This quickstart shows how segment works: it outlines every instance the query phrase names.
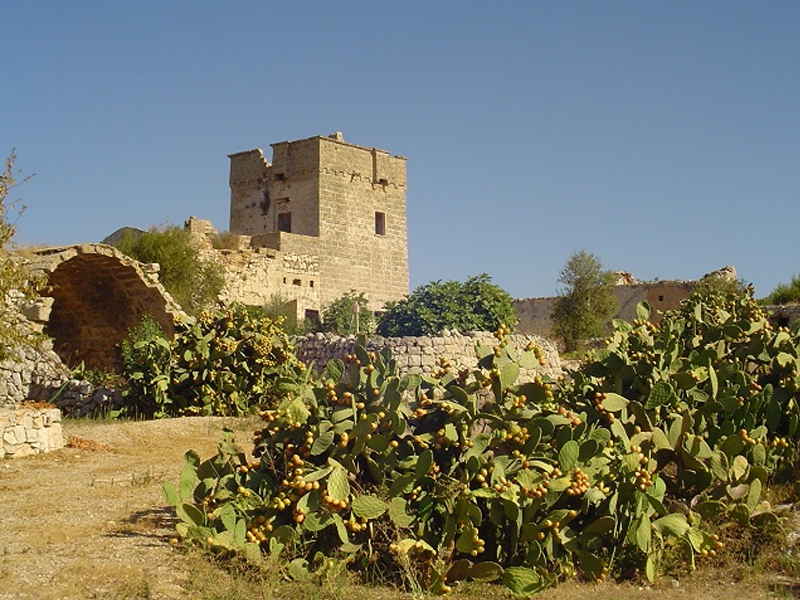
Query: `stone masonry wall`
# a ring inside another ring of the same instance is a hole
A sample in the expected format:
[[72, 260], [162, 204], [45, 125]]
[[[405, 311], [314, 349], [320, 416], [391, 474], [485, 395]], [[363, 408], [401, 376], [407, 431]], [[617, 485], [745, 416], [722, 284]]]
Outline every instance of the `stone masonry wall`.
[[50, 401], [58, 387], [69, 379], [69, 373], [58, 356], [51, 348], [50, 342], [44, 342], [38, 347], [32, 347], [20, 349], [17, 358], [0, 362], [0, 407], [7, 405], [14, 405], [27, 401]]
[[[368, 340], [368, 350], [378, 351], [386, 347], [391, 349], [394, 357], [397, 361], [400, 374], [413, 373], [428, 373], [436, 369], [440, 357], [449, 359], [456, 368], [474, 368], [477, 364], [476, 345], [479, 341], [489, 347], [493, 346], [497, 341], [490, 332], [476, 332], [465, 335], [445, 331], [441, 336], [427, 337], [375, 338]], [[355, 350], [355, 336], [340, 337], [318, 333], [296, 338], [296, 355], [308, 365], [313, 361], [316, 370], [321, 371], [329, 360], [336, 358], [342, 359]], [[509, 337], [511, 344], [517, 349], [523, 349], [531, 340], [542, 349], [545, 362], [544, 367], [521, 372], [519, 381], [531, 381], [537, 373], [555, 378], [562, 373], [557, 347], [551, 341], [537, 336], [515, 334]]]
[[[231, 155], [230, 185], [231, 189], [230, 232], [251, 236], [251, 247], [267, 247], [286, 253], [304, 254], [318, 257], [318, 278], [314, 282], [314, 293], [318, 299], [317, 305], [308, 304], [306, 308], [318, 310], [351, 290], [364, 291], [373, 310], [380, 310], [387, 301], [400, 299], [408, 293], [408, 272], [406, 229], [406, 159], [375, 148], [368, 148], [344, 142], [340, 134], [272, 144], [272, 163], [267, 161], [259, 149]], [[298, 279], [300, 288], [311, 288], [311, 282], [301, 277], [286, 277], [291, 283]], [[298, 296], [301, 305], [306, 299]]]
[[61, 414], [59, 409], [19, 405], [15, 406], [0, 406], [0, 459], [27, 456], [54, 450], [64, 447], [64, 442], [61, 425]]
[[[658, 282], [615, 285], [614, 292], [618, 302], [618, 308], [613, 317], [630, 321], [636, 317], [636, 306], [643, 301], [649, 302], [653, 310], [651, 321], [658, 323], [663, 312], [677, 309], [681, 301], [690, 296], [697, 282], [675, 281], [662, 281]], [[558, 297], [517, 299], [513, 301], [519, 322], [517, 327], [519, 331], [529, 334], [546, 336], [551, 334], [554, 325], [551, 316]]]
[[319, 310], [318, 286], [319, 278], [319, 262], [317, 256], [275, 250], [266, 248], [249, 248], [237, 250], [204, 250], [202, 254], [204, 258], [216, 261], [223, 266], [226, 285], [220, 297], [221, 301], [227, 303], [236, 301], [255, 306], [263, 306], [278, 297], [287, 302], [296, 301], [302, 307]]

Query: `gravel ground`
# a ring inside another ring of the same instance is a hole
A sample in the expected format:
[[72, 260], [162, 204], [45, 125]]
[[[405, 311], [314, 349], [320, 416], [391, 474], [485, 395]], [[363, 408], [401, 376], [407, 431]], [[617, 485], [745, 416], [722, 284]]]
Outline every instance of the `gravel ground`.
[[160, 489], [163, 480], [177, 480], [186, 450], [194, 449], [204, 458], [214, 453], [224, 425], [236, 429], [243, 448], [249, 448], [249, 433], [256, 421], [213, 418], [185, 418], [148, 422], [64, 422], [64, 435], [75, 445], [45, 455], [0, 461], [0, 599], [125, 598], [180, 599], [190, 597], [185, 588], [186, 578], [185, 557], [170, 547], [175, 521]]

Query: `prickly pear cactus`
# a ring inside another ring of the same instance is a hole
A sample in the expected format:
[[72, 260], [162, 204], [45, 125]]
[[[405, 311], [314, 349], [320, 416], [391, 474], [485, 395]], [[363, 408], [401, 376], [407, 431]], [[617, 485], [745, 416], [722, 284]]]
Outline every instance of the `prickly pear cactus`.
[[749, 523], [760, 504], [762, 486], [790, 452], [797, 434], [797, 332], [774, 331], [751, 299], [695, 299], [656, 326], [648, 323], [646, 305], [633, 325], [620, 322], [607, 345], [568, 380], [516, 383], [519, 370], [539, 363], [535, 346], [517, 353], [506, 341], [507, 330], [500, 327], [494, 347], [478, 347], [478, 368], [455, 372], [444, 359], [435, 374], [399, 376], [390, 352], [367, 353], [363, 339], [346, 361], [331, 361], [320, 378], [289, 378], [279, 383], [286, 399], [275, 409], [261, 411], [264, 427], [256, 432], [250, 461], [227, 436], [217, 456], [204, 463], [190, 453], [178, 487], [168, 483], [167, 494], [182, 521], [178, 531], [188, 543], [206, 545], [216, 552], [241, 551], [256, 561], [266, 553], [283, 557], [295, 577], [307, 576], [340, 560], [354, 569], [403, 574], [398, 583], [445, 593], [464, 579], [501, 581], [516, 594], [529, 595], [578, 572], [589, 579], [603, 579], [621, 555], [654, 578], [666, 540], [677, 540], [692, 565], [696, 557], [717, 552], [719, 541], [695, 525], [705, 518], [730, 518]]

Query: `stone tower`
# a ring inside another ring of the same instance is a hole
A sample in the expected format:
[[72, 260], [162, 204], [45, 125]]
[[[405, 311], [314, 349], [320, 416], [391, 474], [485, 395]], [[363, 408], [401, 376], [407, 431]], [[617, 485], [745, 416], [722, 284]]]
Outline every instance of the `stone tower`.
[[251, 245], [274, 249], [280, 252], [319, 256], [318, 298], [321, 308], [350, 290], [366, 293], [372, 310], [380, 310], [385, 302], [402, 298], [409, 292], [406, 213], [406, 159], [375, 148], [368, 148], [344, 142], [340, 132], [327, 137], [318, 136], [302, 140], [272, 144], [272, 162], [267, 162], [260, 148], [230, 155], [230, 233], [252, 236]]

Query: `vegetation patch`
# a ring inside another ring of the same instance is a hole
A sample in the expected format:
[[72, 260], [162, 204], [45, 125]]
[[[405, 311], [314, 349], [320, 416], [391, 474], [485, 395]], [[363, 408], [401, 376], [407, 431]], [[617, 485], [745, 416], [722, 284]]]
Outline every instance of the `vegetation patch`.
[[577, 574], [591, 581], [640, 573], [653, 580], [661, 569], [681, 564], [692, 570], [698, 560], [717, 556], [724, 545], [717, 531], [724, 523], [761, 531], [780, 521], [761, 494], [766, 484], [792, 467], [798, 433], [798, 331], [774, 330], [750, 296], [698, 295], [656, 326], [648, 322], [649, 308], [643, 304], [633, 325], [617, 320], [612, 338], [569, 381], [516, 382], [519, 370], [539, 363], [534, 345], [517, 354], [506, 342], [507, 327], [498, 328], [495, 347], [478, 347], [479, 368], [455, 372], [446, 366], [429, 375], [399, 377], [390, 352], [368, 353], [361, 342], [345, 361], [331, 361], [320, 378], [282, 379], [283, 402], [260, 413], [266, 425], [256, 433], [252, 462], [227, 432], [216, 456], [204, 461], [190, 451], [179, 484], [164, 488], [179, 517], [178, 532], [186, 545], [204, 547], [218, 556], [241, 554], [253, 561], [280, 560], [298, 582], [343, 567], [365, 579], [446, 593], [461, 581], [500, 581], [516, 595], [529, 595]]
[[123, 345], [122, 352], [126, 378], [129, 382], [122, 415], [147, 418], [188, 415], [242, 416], [252, 411], [255, 406], [277, 402], [275, 398], [282, 393], [275, 386], [281, 377], [302, 377], [306, 367], [294, 356], [289, 338], [279, 324], [240, 304], [233, 304], [223, 310], [203, 311], [199, 317], [184, 316], [178, 322], [174, 339], [169, 339], [151, 319], [145, 319]]

